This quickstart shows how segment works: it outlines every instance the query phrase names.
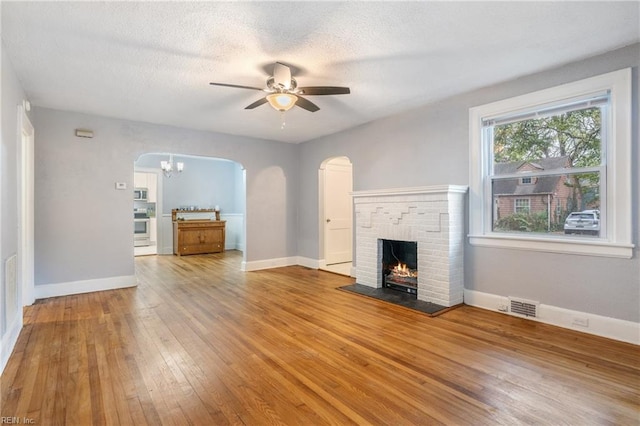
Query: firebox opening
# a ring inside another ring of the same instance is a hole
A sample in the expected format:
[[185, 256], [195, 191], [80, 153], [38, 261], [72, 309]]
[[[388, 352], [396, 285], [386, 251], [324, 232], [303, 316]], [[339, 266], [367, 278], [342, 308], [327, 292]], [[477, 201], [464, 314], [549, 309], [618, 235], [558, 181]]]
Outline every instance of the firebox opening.
[[412, 242], [392, 240], [382, 240], [382, 282], [385, 287], [418, 296], [417, 295], [418, 272], [417, 265], [417, 242]]

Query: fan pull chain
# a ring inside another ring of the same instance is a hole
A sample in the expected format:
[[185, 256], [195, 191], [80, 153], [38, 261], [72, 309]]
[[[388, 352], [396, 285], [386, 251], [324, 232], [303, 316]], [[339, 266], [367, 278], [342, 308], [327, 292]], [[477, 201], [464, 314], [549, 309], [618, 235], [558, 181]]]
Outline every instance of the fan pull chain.
[[285, 111], [281, 111], [281, 130], [284, 129], [286, 124], [285, 119]]

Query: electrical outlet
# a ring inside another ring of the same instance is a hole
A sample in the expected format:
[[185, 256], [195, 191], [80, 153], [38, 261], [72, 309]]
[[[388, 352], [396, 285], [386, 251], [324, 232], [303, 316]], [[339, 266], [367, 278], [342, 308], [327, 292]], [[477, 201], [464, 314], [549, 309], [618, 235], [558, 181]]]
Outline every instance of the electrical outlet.
[[587, 327], [589, 326], [589, 322], [588, 318], [582, 317], [574, 317], [572, 323], [574, 325], [583, 327]]

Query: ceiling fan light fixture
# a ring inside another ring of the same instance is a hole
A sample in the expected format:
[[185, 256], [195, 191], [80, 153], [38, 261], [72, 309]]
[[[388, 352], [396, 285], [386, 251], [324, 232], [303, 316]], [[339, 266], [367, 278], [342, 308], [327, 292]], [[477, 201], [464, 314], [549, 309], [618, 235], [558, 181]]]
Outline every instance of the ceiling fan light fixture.
[[275, 109], [279, 111], [287, 111], [293, 107], [298, 99], [298, 96], [288, 93], [275, 93], [265, 96], [270, 105]]

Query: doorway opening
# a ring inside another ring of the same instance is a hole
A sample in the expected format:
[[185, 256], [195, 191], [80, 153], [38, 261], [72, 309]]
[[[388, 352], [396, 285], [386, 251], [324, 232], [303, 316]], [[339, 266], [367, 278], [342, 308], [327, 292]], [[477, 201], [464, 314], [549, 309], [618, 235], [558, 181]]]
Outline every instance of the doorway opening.
[[132, 243], [135, 255], [146, 254], [173, 255], [177, 249], [174, 243], [174, 221], [178, 210], [180, 219], [184, 219], [181, 215], [188, 214], [189, 218], [196, 220], [219, 218], [225, 222], [225, 230], [224, 249], [242, 251], [245, 257], [245, 234], [246, 186], [245, 169], [240, 163], [225, 159], [172, 153], [173, 161], [183, 163], [183, 172], [174, 173], [169, 177], [164, 174], [161, 168], [161, 163], [169, 158], [170, 153], [148, 153], [140, 156], [134, 163], [134, 174], [145, 173], [149, 180], [139, 179], [133, 186], [148, 192], [134, 201], [132, 192], [134, 226], [148, 218], [148, 236], [149, 246], [140, 246], [142, 240], [139, 235], [132, 235]]
[[319, 209], [320, 229], [319, 234], [321, 258], [319, 262], [319, 268], [346, 275], [351, 276], [353, 267], [353, 204], [351, 194], [353, 187], [353, 178], [352, 163], [348, 157], [343, 156], [326, 159], [321, 165], [319, 172]]
[[160, 246], [163, 236], [161, 224], [158, 213], [163, 211], [163, 180], [160, 168], [146, 167], [140, 167], [134, 163], [134, 205], [133, 209], [134, 227], [134, 256], [161, 254], [162, 250]]

